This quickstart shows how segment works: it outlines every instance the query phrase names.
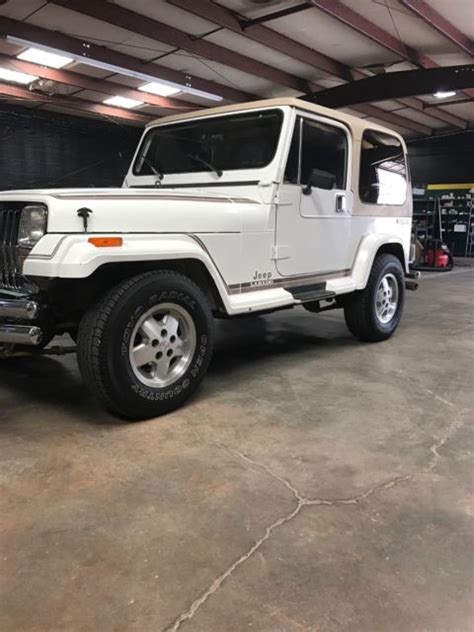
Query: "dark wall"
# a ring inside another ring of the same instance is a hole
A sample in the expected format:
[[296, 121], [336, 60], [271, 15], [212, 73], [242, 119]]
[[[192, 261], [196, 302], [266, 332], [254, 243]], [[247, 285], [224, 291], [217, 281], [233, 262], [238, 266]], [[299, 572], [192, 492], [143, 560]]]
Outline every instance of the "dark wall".
[[22, 188], [93, 186], [105, 187], [121, 185], [142, 130], [137, 128], [106, 120], [89, 119], [41, 111], [35, 111], [17, 106], [0, 106], [0, 190]]
[[[88, 119], [42, 111], [34, 111], [18, 106], [0, 106], [0, 189], [83, 186], [120, 186], [141, 133], [140, 129], [106, 120]], [[463, 132], [408, 142], [412, 180], [414, 184], [474, 182], [474, 129]]]
[[412, 182], [416, 184], [470, 183], [474, 181], [474, 130], [467, 130], [463, 132], [430, 137], [425, 139], [408, 142], [408, 151]]

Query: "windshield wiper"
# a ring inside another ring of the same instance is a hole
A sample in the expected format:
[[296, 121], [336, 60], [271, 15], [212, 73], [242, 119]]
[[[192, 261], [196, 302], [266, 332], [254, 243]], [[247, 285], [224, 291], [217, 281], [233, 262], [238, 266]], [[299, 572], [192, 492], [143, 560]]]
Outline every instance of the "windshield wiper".
[[213, 165], [205, 160], [196, 155], [191, 154], [187, 154], [186, 158], [190, 158], [203, 165], [207, 167], [212, 171], [219, 177], [222, 177], [223, 173], [223, 171], [219, 169], [218, 169]]
[[157, 178], [158, 179], [157, 183], [161, 184], [162, 179], [163, 181], [164, 175], [159, 169], [159, 165], [157, 165], [158, 169], [155, 166], [151, 160], [144, 154], [141, 156], [141, 160], [143, 160], [152, 171], [153, 173]]

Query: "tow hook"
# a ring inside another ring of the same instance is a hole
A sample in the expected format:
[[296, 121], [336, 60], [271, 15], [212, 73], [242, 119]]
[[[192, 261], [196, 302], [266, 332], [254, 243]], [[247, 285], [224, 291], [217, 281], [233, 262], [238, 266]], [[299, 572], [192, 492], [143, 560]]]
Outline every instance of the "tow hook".
[[420, 271], [411, 271], [405, 274], [405, 286], [407, 290], [417, 291], [419, 284], [419, 280], [421, 276]]

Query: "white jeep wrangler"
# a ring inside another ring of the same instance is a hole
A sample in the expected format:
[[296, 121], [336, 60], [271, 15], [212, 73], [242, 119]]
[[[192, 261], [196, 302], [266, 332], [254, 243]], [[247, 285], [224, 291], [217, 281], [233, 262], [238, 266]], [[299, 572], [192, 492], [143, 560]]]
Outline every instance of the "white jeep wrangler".
[[213, 318], [266, 312], [301, 305], [313, 312], [343, 307], [349, 330], [363, 341], [381, 341], [392, 335], [401, 320], [406, 287], [415, 289], [417, 282], [408, 269], [412, 208], [404, 141], [398, 134], [369, 122], [290, 97], [217, 108], [160, 119], [147, 126], [122, 188], [8, 191], [0, 194], [0, 355], [43, 349], [56, 334], [69, 333], [77, 343], [78, 362], [86, 384], [109, 410], [131, 420], [156, 416], [178, 407], [193, 393], [205, 375], [213, 350]]

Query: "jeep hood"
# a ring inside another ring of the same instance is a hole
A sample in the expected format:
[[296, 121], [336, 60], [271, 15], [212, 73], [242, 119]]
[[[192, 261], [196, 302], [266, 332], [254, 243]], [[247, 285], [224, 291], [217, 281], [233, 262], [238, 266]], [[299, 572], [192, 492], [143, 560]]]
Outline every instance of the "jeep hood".
[[88, 232], [140, 233], [145, 232], [240, 232], [240, 210], [243, 205], [261, 204], [258, 200], [245, 197], [239, 197], [221, 190], [217, 192], [191, 188], [182, 189], [152, 188], [140, 189], [136, 188], [96, 189], [92, 188], [76, 189], [66, 189], [22, 190], [0, 192], [0, 202], [17, 201], [32, 203], [42, 203], [48, 205], [48, 232], [64, 233], [84, 231], [84, 220], [77, 215], [79, 210], [85, 208], [90, 210], [88, 221]]

